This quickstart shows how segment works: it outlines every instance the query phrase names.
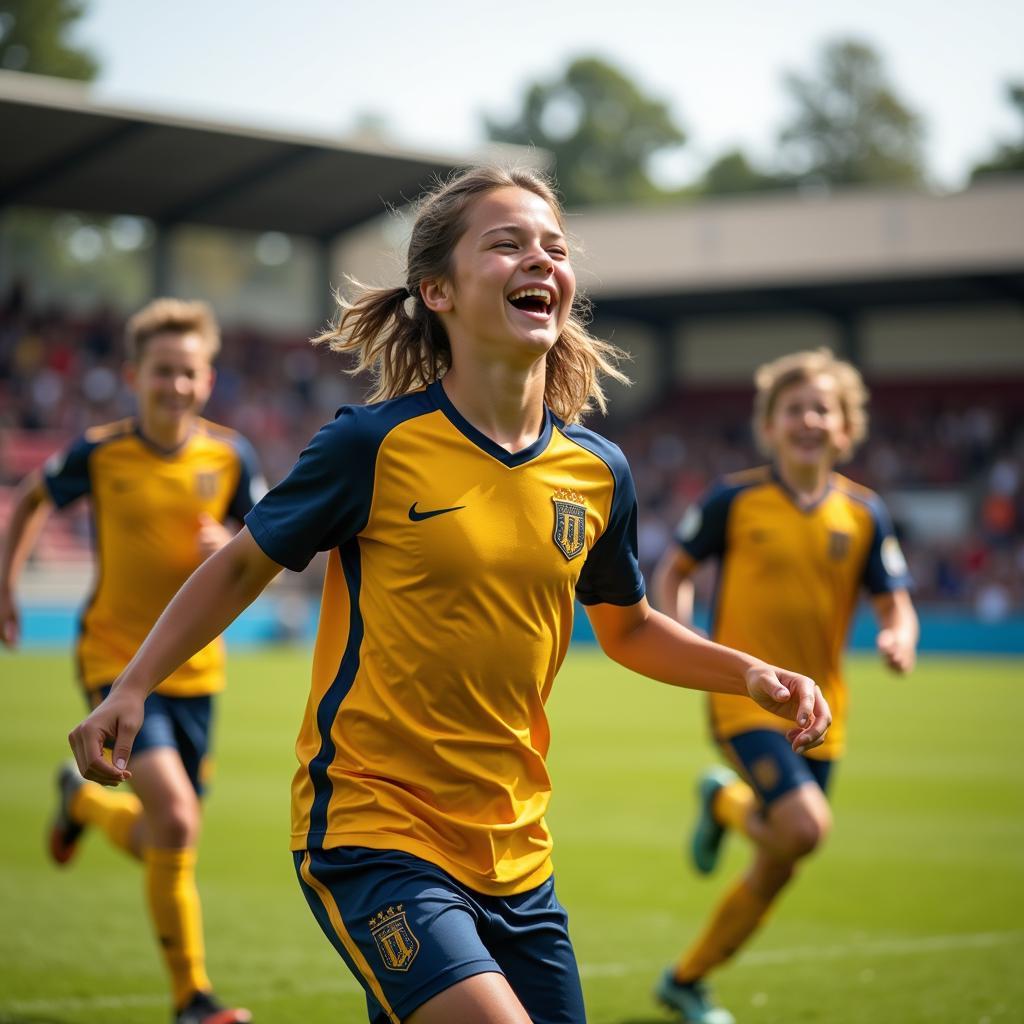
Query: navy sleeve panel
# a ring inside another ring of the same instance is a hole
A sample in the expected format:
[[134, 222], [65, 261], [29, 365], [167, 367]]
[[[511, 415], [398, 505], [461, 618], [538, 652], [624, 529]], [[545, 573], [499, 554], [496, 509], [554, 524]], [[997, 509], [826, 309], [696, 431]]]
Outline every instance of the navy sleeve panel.
[[89, 472], [89, 459], [92, 452], [99, 446], [99, 442], [87, 440], [83, 435], [77, 439], [66, 449], [53, 455], [46, 463], [43, 469], [43, 481], [56, 508], [61, 509], [83, 496], [91, 493], [91, 482]]
[[714, 483], [684, 514], [675, 531], [674, 537], [681, 549], [697, 562], [713, 557], [724, 557], [728, 519], [734, 497], [751, 485], [731, 483], [727, 480], [721, 480]]
[[257, 455], [252, 445], [243, 436], [236, 434], [229, 439], [239, 456], [240, 470], [238, 483], [227, 509], [227, 516], [241, 522], [253, 507], [267, 492], [266, 483], [261, 471]]
[[864, 569], [863, 582], [873, 596], [909, 588], [912, 584], [907, 564], [896, 536], [889, 513], [881, 499], [872, 494], [864, 503], [871, 513], [874, 526], [874, 531]]
[[626, 460], [619, 448], [599, 435], [578, 426], [565, 427], [558, 425], [564, 435], [600, 459], [608, 466], [615, 483], [608, 523], [588, 555], [576, 587], [576, 597], [584, 605], [603, 603], [624, 606], [636, 604], [645, 595], [645, 584], [638, 562], [637, 516], [637, 501], [634, 483]]
[[302, 571], [318, 551], [332, 550], [358, 534], [366, 525], [373, 494], [375, 466], [379, 447], [390, 430], [407, 419], [434, 409], [421, 392], [372, 406], [340, 408], [336, 418], [315, 435], [286, 478], [267, 493], [245, 517], [246, 525], [259, 545], [270, 558], [293, 571]]

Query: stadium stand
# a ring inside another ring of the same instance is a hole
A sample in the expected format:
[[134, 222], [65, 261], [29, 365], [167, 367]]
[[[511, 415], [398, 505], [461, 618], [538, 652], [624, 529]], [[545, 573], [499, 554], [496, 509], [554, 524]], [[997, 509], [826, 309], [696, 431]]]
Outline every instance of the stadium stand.
[[[845, 470], [854, 479], [882, 493], [894, 510], [913, 571], [920, 601], [972, 608], [983, 619], [997, 619], [1024, 608], [1024, 425], [1018, 381], [951, 379], [873, 383], [871, 438]], [[14, 293], [6, 298], [0, 319], [0, 521], [6, 520], [11, 485], [84, 427], [126, 414], [132, 406], [121, 382], [117, 341], [119, 325], [108, 313], [75, 317], [55, 310], [35, 312]], [[757, 461], [749, 424], [750, 387], [693, 388], [676, 392], [642, 414], [621, 417], [602, 428], [625, 449], [635, 473], [641, 502], [641, 557], [649, 571], [681, 513], [715, 476]], [[208, 410], [212, 418], [237, 428], [256, 442], [271, 483], [282, 477], [305, 442], [342, 402], [360, 400], [360, 390], [336, 355], [312, 348], [304, 337], [263, 334], [250, 328], [226, 330], [216, 389]], [[88, 561], [89, 530], [84, 516], [52, 516], [34, 556], [38, 563], [59, 566]], [[955, 496], [953, 522], [935, 528], [900, 515], [905, 494]]]
[[[893, 512], [914, 576], [918, 601], [974, 608], [982, 618], [999, 618], [1024, 607], [1024, 430], [1018, 384], [991, 380], [887, 384], [873, 386], [871, 438], [842, 472], [883, 495]], [[756, 463], [758, 459], [749, 422], [750, 390], [730, 389], [675, 395], [640, 421], [613, 432], [633, 465], [641, 498], [641, 558], [649, 571], [683, 511], [716, 476]], [[927, 508], [929, 497], [946, 508], [943, 521], [933, 523], [912, 514], [911, 494]], [[709, 597], [707, 580], [700, 596]]]

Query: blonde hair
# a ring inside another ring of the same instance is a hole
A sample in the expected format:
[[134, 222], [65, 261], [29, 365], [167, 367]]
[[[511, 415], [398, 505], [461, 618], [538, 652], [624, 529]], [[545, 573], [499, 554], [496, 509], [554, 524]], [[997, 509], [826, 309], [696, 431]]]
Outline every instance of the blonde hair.
[[782, 391], [795, 384], [811, 381], [823, 375], [834, 379], [850, 442], [847, 450], [841, 453], [840, 462], [850, 458], [857, 446], [865, 440], [868, 430], [868, 415], [866, 407], [869, 395], [860, 372], [850, 363], [837, 359], [829, 348], [822, 348], [791, 353], [760, 366], [755, 373], [754, 379], [756, 390], [753, 418], [754, 435], [760, 450], [767, 455], [772, 453], [765, 432], [765, 426], [773, 414], [778, 398]]
[[155, 336], [168, 332], [183, 334], [196, 332], [202, 339], [211, 363], [219, 352], [221, 343], [219, 330], [213, 311], [207, 303], [200, 301], [189, 301], [166, 297], [153, 300], [128, 319], [125, 331], [125, 353], [130, 362], [139, 362], [147, 344]]
[[[356, 354], [357, 361], [350, 374], [370, 370], [374, 384], [367, 400], [378, 401], [402, 395], [441, 378], [451, 365], [452, 355], [448, 335], [439, 317], [425, 306], [419, 292], [422, 281], [451, 277], [453, 250], [466, 229], [469, 210], [477, 199], [502, 187], [528, 190], [547, 202], [564, 231], [564, 214], [552, 181], [535, 171], [518, 168], [476, 167], [440, 182], [420, 203], [408, 247], [404, 287], [371, 288], [352, 281], [361, 291], [352, 302], [336, 296], [342, 313], [335, 325], [311, 341], [315, 344], [328, 344], [332, 350]], [[626, 355], [621, 349], [588, 333], [589, 302], [577, 292], [568, 321], [546, 357], [545, 401], [556, 415], [571, 424], [596, 407], [605, 412], [608, 404], [601, 382], [602, 376], [628, 384], [616, 364]]]

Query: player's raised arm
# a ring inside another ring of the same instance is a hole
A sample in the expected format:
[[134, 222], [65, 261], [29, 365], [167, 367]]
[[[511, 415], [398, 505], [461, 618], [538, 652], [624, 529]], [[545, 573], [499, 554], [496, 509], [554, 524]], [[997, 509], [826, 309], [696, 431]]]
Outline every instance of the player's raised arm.
[[[107, 698], [69, 734], [69, 740], [83, 777], [112, 786], [130, 777], [127, 766], [135, 736], [142, 723], [145, 698], [161, 681], [220, 634], [262, 591], [283, 568], [265, 554], [245, 528], [197, 569], [165, 609], [138, 651], [115, 682]], [[103, 757], [103, 747], [108, 740], [113, 742], [113, 764]]]
[[651, 592], [658, 609], [682, 624], [692, 628], [694, 605], [694, 585], [691, 577], [698, 564], [692, 557], [676, 545], [670, 545], [656, 566], [652, 581]]
[[877, 649], [890, 669], [901, 674], [909, 673], [913, 668], [916, 660], [916, 651], [919, 634], [919, 622], [908, 591], [903, 588], [891, 592], [875, 595], [871, 600], [879, 627], [876, 643]]
[[633, 605], [595, 604], [586, 608], [601, 648], [614, 660], [637, 673], [671, 685], [712, 692], [748, 695], [763, 708], [797, 724], [786, 735], [796, 752], [803, 752], [820, 744], [831, 721], [831, 712], [817, 685], [808, 677], [773, 666], [744, 653], [702, 638], [651, 607], [645, 598]]
[[200, 513], [197, 535], [197, 544], [200, 556], [205, 559], [209, 557], [230, 542], [236, 531], [234, 527], [230, 528], [207, 513]]
[[0, 556], [0, 642], [13, 650], [20, 640], [20, 618], [15, 597], [15, 589], [20, 573], [49, 514], [51, 506], [41, 474], [37, 471], [26, 476], [17, 489], [14, 505]]

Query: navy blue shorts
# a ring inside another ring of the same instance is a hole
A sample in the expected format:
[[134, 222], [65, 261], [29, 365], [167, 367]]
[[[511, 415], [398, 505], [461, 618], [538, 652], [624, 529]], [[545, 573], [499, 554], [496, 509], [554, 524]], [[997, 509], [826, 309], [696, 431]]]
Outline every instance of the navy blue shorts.
[[346, 847], [325, 850], [296, 851], [293, 857], [303, 893], [322, 930], [365, 990], [370, 1024], [398, 1023], [438, 993], [473, 975], [488, 972], [502, 973], [535, 1024], [583, 1024], [585, 1013], [577, 963], [569, 937], [567, 914], [555, 896], [553, 878], [525, 893], [507, 897], [488, 896], [470, 890], [435, 865], [403, 852]]
[[784, 734], [770, 730], [752, 730], [722, 741], [723, 748], [741, 768], [744, 775], [756, 791], [766, 808], [785, 794], [808, 782], [815, 782], [826, 795], [833, 764], [831, 760], [814, 759], [794, 752]]
[[[191, 697], [169, 697], [154, 692], [147, 697], [144, 707], [144, 721], [133, 745], [133, 755], [158, 747], [169, 747], [177, 750], [197, 795], [202, 796], [205, 788], [204, 771], [211, 747], [214, 703], [211, 695]], [[90, 695], [94, 706], [110, 692], [111, 686], [107, 685]]]

